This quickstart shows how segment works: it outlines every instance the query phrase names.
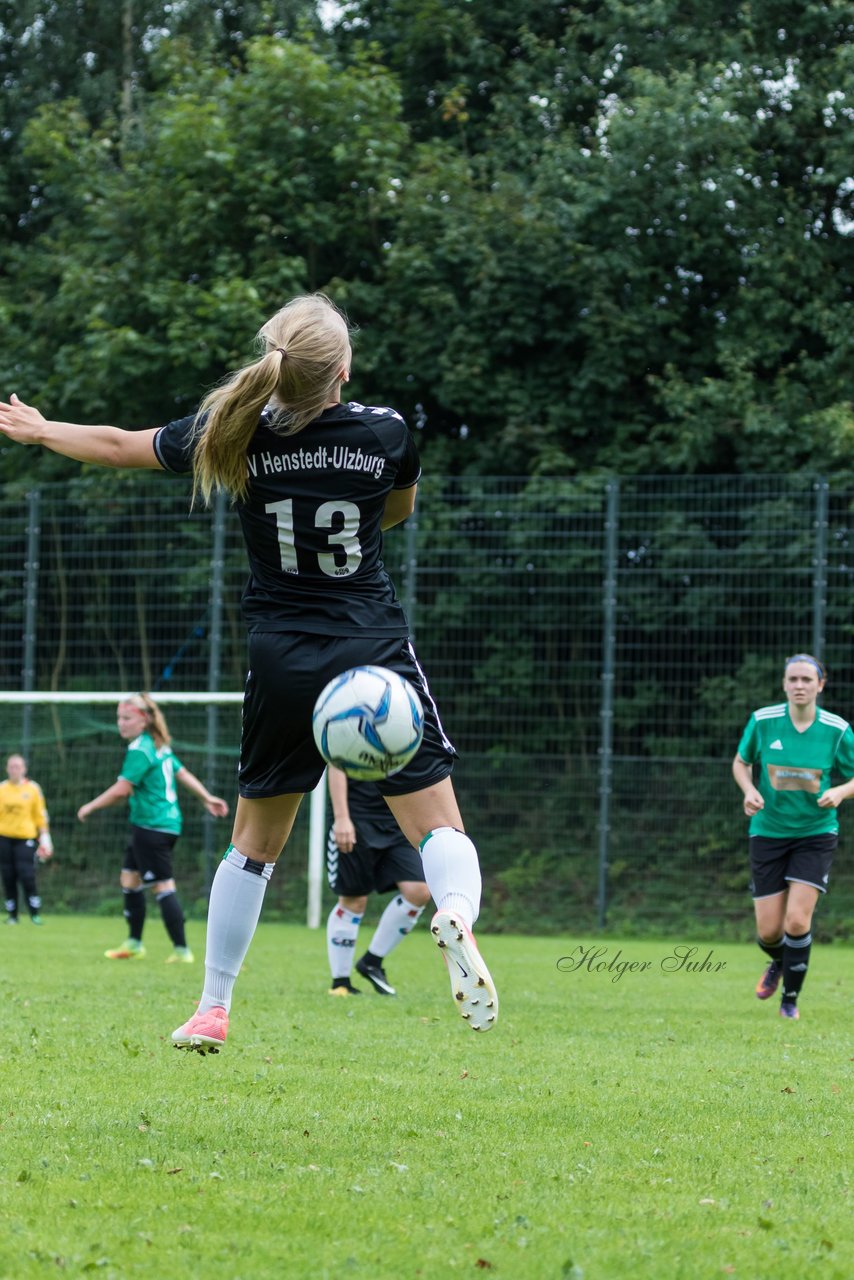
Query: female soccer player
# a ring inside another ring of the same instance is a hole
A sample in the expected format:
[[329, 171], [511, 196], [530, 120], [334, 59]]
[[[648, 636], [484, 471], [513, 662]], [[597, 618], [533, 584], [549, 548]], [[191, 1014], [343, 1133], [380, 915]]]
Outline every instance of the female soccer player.
[[245, 689], [238, 800], [231, 843], [214, 879], [209, 905], [205, 985], [197, 1013], [172, 1034], [178, 1047], [217, 1050], [225, 1040], [233, 985], [257, 925], [266, 884], [291, 830], [303, 793], [317, 785], [324, 768], [311, 734], [311, 711], [318, 695], [329, 679], [356, 665], [383, 665], [399, 672], [415, 686], [425, 706], [425, 739], [411, 763], [379, 785], [409, 843], [421, 848], [426, 880], [438, 909], [430, 927], [448, 963], [455, 1006], [475, 1030], [494, 1026], [498, 1005], [494, 986], [469, 929], [479, 911], [481, 880], [476, 848], [465, 834], [450, 776], [455, 755], [410, 644], [406, 619], [382, 562], [382, 533], [412, 514], [420, 471], [414, 444], [400, 415], [388, 408], [341, 403], [341, 387], [349, 378], [351, 352], [347, 322], [328, 299], [319, 294], [297, 297], [272, 316], [259, 330], [262, 353], [206, 396], [197, 414], [156, 429], [134, 431], [51, 422], [15, 396], [0, 405], [0, 429], [13, 441], [39, 444], [73, 459], [118, 467], [159, 468], [193, 475], [193, 492], [208, 501], [216, 489], [228, 492], [237, 507], [251, 568], [242, 606], [249, 630], [249, 673]]
[[150, 696], [134, 693], [117, 704], [117, 725], [120, 736], [129, 744], [117, 782], [78, 810], [77, 817], [83, 823], [93, 812], [128, 800], [131, 826], [120, 877], [129, 932], [126, 942], [104, 954], [110, 960], [142, 959], [145, 954], [142, 938], [146, 912], [145, 889], [153, 891], [174, 950], [166, 962], [192, 963], [194, 958], [186, 942], [184, 914], [177, 895], [172, 866], [172, 852], [183, 825], [175, 783], [179, 782], [200, 799], [211, 815], [225, 818], [229, 807], [223, 799], [210, 794], [201, 781], [184, 766], [172, 750], [170, 734], [162, 710]]
[[327, 843], [327, 871], [330, 886], [339, 897], [327, 920], [327, 950], [332, 979], [331, 996], [346, 996], [360, 992], [350, 981], [359, 929], [370, 892], [398, 891], [383, 911], [367, 952], [355, 964], [356, 970], [380, 995], [397, 995], [387, 976], [382, 962], [413, 929], [430, 899], [419, 854], [405, 838], [375, 783], [350, 781], [338, 768], [328, 767], [328, 788], [334, 816]]
[[[844, 719], [816, 705], [827, 679], [823, 665], [810, 654], [800, 653], [786, 659], [782, 685], [788, 701], [755, 710], [745, 729], [732, 765], [733, 776], [744, 796], [743, 809], [750, 819], [749, 832], [751, 876], [759, 946], [771, 959], [755, 990], [759, 1000], [772, 998], [782, 978], [781, 1017], [799, 1019], [798, 998], [809, 966], [812, 916], [820, 893], [825, 893], [838, 838], [837, 807], [854, 793], [854, 731]], [[830, 786], [833, 770], [846, 780], [842, 785]], [[754, 765], [759, 769], [758, 788], [753, 780]]]
[[41, 899], [38, 894], [36, 876], [37, 861], [44, 861], [52, 855], [53, 848], [44, 796], [38, 784], [27, 777], [27, 763], [21, 754], [11, 754], [6, 763], [7, 780], [0, 783], [0, 863], [8, 925], [18, 924], [18, 886], [25, 894], [32, 924], [41, 925]]

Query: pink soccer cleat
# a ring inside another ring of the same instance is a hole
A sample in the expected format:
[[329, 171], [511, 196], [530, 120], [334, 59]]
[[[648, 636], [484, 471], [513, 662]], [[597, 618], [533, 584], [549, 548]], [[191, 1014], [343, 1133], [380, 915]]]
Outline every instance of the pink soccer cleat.
[[229, 1018], [226, 1009], [217, 1005], [202, 1013], [196, 1013], [182, 1026], [173, 1032], [171, 1038], [175, 1047], [199, 1052], [202, 1056], [207, 1053], [216, 1054], [225, 1043], [228, 1029]]
[[439, 910], [433, 917], [431, 931], [445, 959], [450, 978], [452, 993], [461, 1015], [475, 1031], [489, 1030], [494, 1026], [498, 1015], [498, 996], [489, 971], [484, 962], [471, 931], [455, 911]]
[[782, 966], [776, 961], [772, 960], [765, 970], [756, 986], [755, 991], [757, 998], [764, 1000], [773, 996], [779, 985], [782, 974]]

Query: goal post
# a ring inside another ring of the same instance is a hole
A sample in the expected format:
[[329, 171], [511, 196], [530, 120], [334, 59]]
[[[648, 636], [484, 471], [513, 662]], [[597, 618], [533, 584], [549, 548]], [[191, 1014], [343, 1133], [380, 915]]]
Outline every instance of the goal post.
[[[5, 754], [22, 753], [29, 762], [29, 774], [44, 790], [59, 856], [52, 871], [62, 882], [62, 902], [73, 909], [87, 909], [111, 892], [128, 817], [125, 805], [104, 811], [81, 827], [75, 813], [81, 804], [108, 787], [119, 769], [124, 747], [116, 731], [114, 708], [129, 692], [78, 690], [50, 691], [0, 690], [0, 748]], [[237, 776], [243, 692], [154, 690], [151, 695], [164, 709], [177, 756], [214, 793], [226, 797], [233, 815], [237, 797]], [[320, 928], [326, 839], [326, 773], [302, 806], [295, 833], [297, 844], [306, 843], [306, 924], [313, 929]], [[194, 890], [199, 906], [207, 896], [218, 856], [225, 847], [224, 826], [182, 792], [185, 829], [178, 851], [193, 845], [201, 852]], [[271, 882], [276, 899], [289, 900], [281, 876]], [[109, 864], [104, 861], [110, 849], [115, 851]]]
[[[0, 691], [0, 704], [17, 705], [116, 705], [123, 699], [129, 697], [129, 691]], [[242, 705], [243, 692], [197, 692], [151, 691], [150, 695], [159, 705], [180, 704], [191, 706], [207, 705]]]

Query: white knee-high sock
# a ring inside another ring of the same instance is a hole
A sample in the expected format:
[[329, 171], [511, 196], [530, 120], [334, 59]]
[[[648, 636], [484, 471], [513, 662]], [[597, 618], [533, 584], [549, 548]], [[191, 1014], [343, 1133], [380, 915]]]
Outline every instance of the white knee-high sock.
[[378, 923], [372, 940], [368, 949], [372, 955], [382, 958], [388, 955], [414, 927], [423, 912], [424, 907], [415, 906], [398, 893], [387, 905]]
[[456, 910], [470, 928], [479, 914], [482, 883], [476, 847], [465, 833], [450, 827], [441, 827], [429, 832], [420, 845], [425, 880], [438, 909]]
[[354, 914], [338, 902], [332, 909], [327, 921], [327, 948], [330, 971], [333, 980], [347, 978], [351, 975], [357, 938], [363, 915]]
[[199, 1013], [218, 1005], [230, 1010], [233, 986], [257, 926], [265, 892], [274, 864], [257, 862], [247, 858], [231, 845], [215, 874], [210, 896], [207, 928], [204, 990], [198, 1006]]

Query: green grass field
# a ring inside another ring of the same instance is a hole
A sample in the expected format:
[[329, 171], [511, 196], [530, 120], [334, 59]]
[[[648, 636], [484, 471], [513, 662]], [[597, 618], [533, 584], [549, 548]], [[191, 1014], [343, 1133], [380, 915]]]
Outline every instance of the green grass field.
[[[123, 966], [100, 957], [122, 934], [112, 920], [48, 916], [45, 926], [0, 929], [0, 992], [4, 1014], [0, 1060], [0, 1275], [134, 1277], [211, 1273], [223, 1279], [361, 1277], [373, 1280], [482, 1274], [536, 1280], [699, 1280], [726, 1276], [763, 1280], [806, 1275], [847, 1280], [854, 1274], [854, 1241], [847, 1163], [851, 1154], [851, 1002], [854, 950], [815, 946], [799, 1024], [785, 1022], [751, 995], [763, 961], [753, 946], [714, 946], [708, 967], [692, 972], [663, 965], [686, 937], [650, 942], [602, 940], [599, 960], [648, 964], [623, 973], [557, 964], [592, 939], [483, 938], [482, 943], [502, 997], [500, 1025], [487, 1035], [473, 1035], [454, 1011], [443, 965], [423, 924], [388, 963], [401, 996], [332, 1000], [326, 994], [325, 936], [293, 925], [261, 925], [238, 984], [228, 1046], [218, 1057], [179, 1053], [168, 1043], [169, 1032], [189, 1015], [200, 988], [203, 966], [164, 966], [168, 943], [158, 919], [148, 921], [148, 959]], [[190, 938], [202, 952], [202, 925], [195, 924]], [[693, 959], [702, 964], [711, 946], [703, 942]]]

